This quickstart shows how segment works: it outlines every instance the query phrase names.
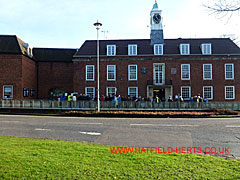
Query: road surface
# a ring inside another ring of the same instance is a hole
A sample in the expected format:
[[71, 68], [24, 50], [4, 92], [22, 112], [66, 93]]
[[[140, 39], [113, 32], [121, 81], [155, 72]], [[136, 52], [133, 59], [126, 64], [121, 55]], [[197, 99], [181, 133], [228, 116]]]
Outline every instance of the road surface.
[[101, 144], [122, 146], [143, 147], [201, 147], [204, 151], [206, 147], [226, 148], [229, 147], [229, 152], [236, 157], [240, 157], [240, 118], [208, 118], [204, 119], [198, 118], [134, 118], [112, 118], [66, 117], [34, 116], [12, 115], [0, 115], [0, 136], [11, 136], [26, 137], [41, 138], [58, 139], [70, 141], [74, 141], [89, 142]]

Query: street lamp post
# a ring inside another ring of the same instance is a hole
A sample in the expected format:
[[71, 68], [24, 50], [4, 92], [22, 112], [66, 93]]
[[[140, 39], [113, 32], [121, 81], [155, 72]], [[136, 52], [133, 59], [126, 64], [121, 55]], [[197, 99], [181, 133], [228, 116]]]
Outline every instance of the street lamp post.
[[100, 77], [99, 79], [100, 74], [99, 63], [99, 30], [102, 25], [101, 23], [97, 21], [98, 22], [94, 23], [95, 28], [96, 26], [97, 32], [97, 105], [98, 103], [97, 109], [99, 113], [100, 111], [100, 89], [99, 85], [100, 87], [99, 83], [100, 83], [99, 81]]

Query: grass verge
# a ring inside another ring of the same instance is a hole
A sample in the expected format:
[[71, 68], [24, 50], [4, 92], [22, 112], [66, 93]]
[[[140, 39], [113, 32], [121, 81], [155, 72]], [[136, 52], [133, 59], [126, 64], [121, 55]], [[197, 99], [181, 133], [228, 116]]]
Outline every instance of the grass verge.
[[227, 160], [210, 156], [199, 156], [192, 154], [112, 154], [110, 151], [110, 146], [87, 144], [89, 143], [71, 142], [39, 139], [8, 137], [0, 137], [0, 179], [202, 179], [240, 179], [240, 162], [235, 160]]

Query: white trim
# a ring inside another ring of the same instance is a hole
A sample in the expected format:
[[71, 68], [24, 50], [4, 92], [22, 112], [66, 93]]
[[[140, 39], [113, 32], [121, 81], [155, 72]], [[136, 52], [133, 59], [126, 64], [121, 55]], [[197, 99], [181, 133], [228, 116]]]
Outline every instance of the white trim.
[[[225, 86], [225, 98], [227, 100], [234, 100], [235, 98], [235, 86]], [[233, 88], [233, 98], [228, 98], [226, 97], [227, 95], [226, 88], [228, 87]]]
[[[3, 99], [13, 99], [13, 85], [3, 85]], [[11, 93], [11, 97], [9, 98], [5, 98], [4, 93], [4, 88], [7, 87], [11, 87], [12, 91]]]
[[[181, 86], [181, 95], [183, 99], [188, 100], [191, 98], [191, 86]], [[189, 98], [184, 98], [182, 95], [182, 88], [189, 88]]]
[[[234, 80], [234, 64], [230, 63], [226, 63], [228, 64], [225, 64], [225, 80]], [[226, 67], [227, 65], [231, 65], [232, 67], [232, 77], [231, 78], [227, 78], [227, 74]]]
[[[154, 55], [163, 55], [163, 44], [154, 44]], [[158, 52], [157, 54], [156, 48], [158, 48]], [[159, 49], [160, 51], [162, 53], [159, 53]]]
[[[154, 84], [158, 85], [162, 85], [165, 84], [165, 63], [154, 63], [153, 66], [153, 78]], [[161, 65], [162, 67], [162, 83], [156, 83], [156, 79], [155, 76], [156, 78], [156, 74], [155, 67], [156, 65]]]
[[130, 88], [135, 88], [136, 90], [136, 97], [138, 97], [138, 87], [128, 87], [128, 96], [130, 96]]
[[[135, 56], [139, 53], [137, 53], [138, 49], [137, 44], [129, 44], [128, 47], [128, 55], [131, 56]], [[136, 54], [133, 54], [133, 49], [131, 48], [136, 48]]]
[[[181, 76], [181, 80], [190, 80], [190, 76], [191, 72], [190, 68], [190, 64], [181, 64]], [[187, 65], [188, 67], [189, 72], [188, 70], [189, 75], [189, 78], [184, 78], [182, 77], [183, 75], [183, 66], [184, 66]]]
[[[116, 65], [107, 65], [107, 81], [116, 81]], [[114, 79], [110, 79], [108, 78], [108, 74], [109, 72], [108, 71], [110, 66], [113, 66], [114, 68]]]
[[111, 88], [115, 88], [115, 94], [114, 92], [115, 96], [117, 92], [117, 88], [115, 87], [106, 87], [106, 96], [110, 96], [108, 94], [108, 89]]
[[208, 55], [212, 54], [212, 48], [211, 43], [205, 43], [201, 44], [201, 50], [203, 55]]
[[[137, 66], [137, 65], [128, 65], [128, 81], [137, 81], [137, 76], [138, 78], [137, 73], [138, 75]], [[135, 66], [136, 68], [136, 78], [134, 79], [130, 79], [130, 73], [131, 75], [130, 68], [131, 66]]]
[[[203, 64], [203, 80], [212, 80], [212, 64]], [[210, 69], [211, 77], [210, 78], [206, 78], [204, 77], [205, 73], [205, 69], [204, 66], [208, 66], [206, 65], [210, 65]]]
[[[94, 81], [95, 79], [95, 65], [86, 65], [86, 68], [85, 77], [86, 75], [85, 80], [88, 81]], [[93, 79], [88, 79], [87, 76], [88, 78], [87, 74], [88, 74], [87, 68], [89, 67], [93, 67]]]
[[85, 87], [85, 94], [88, 95], [87, 90], [89, 88], [93, 88], [93, 97], [92, 97], [94, 100], [95, 96], [95, 87]]
[[[107, 45], [107, 56], [116, 56], [116, 45]], [[111, 50], [109, 53], [109, 48], [111, 48]], [[113, 51], [112, 53], [112, 49], [113, 47]], [[111, 55], [110, 53], [111, 51]]]
[[208, 98], [208, 100], [213, 100], [213, 86], [203, 86], [203, 98], [205, 98], [205, 93], [204, 88], [211, 88], [211, 98]]
[[190, 53], [190, 44], [188, 43], [184, 43], [180, 44], [179, 48], [180, 46], [180, 54], [183, 55], [189, 55]]

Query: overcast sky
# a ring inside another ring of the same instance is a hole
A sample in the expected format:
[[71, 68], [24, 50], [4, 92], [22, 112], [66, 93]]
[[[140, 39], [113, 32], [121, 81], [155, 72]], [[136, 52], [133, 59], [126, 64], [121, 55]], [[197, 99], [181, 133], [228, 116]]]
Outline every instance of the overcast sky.
[[[101, 31], [109, 31], [106, 33], [100, 32], [100, 39], [146, 39], [150, 38], [150, 12], [155, 0], [123, 0], [119, 1], [107, 0], [20, 0], [14, 0], [8, 1], [4, 0], [0, 0], [0, 34], [15, 34], [33, 47], [51, 47], [74, 48], [79, 48], [84, 41], [88, 39], [96, 39], [96, 30], [93, 25], [98, 19], [103, 25]], [[164, 38], [207, 38], [220, 37], [224, 35], [234, 35], [240, 37], [240, 27], [239, 14], [234, 15], [229, 22], [226, 18], [221, 18], [211, 14], [202, 5], [208, 0], [158, 0], [159, 7], [163, 12]]]

